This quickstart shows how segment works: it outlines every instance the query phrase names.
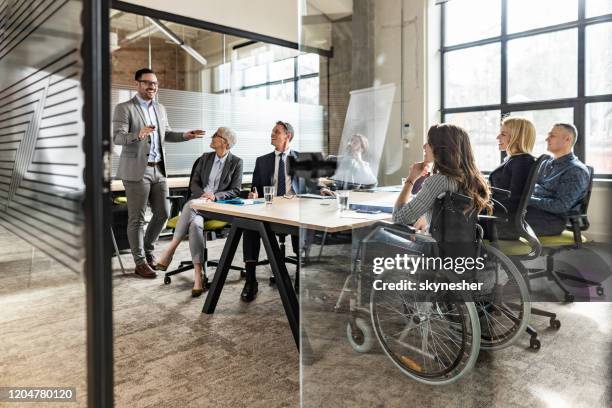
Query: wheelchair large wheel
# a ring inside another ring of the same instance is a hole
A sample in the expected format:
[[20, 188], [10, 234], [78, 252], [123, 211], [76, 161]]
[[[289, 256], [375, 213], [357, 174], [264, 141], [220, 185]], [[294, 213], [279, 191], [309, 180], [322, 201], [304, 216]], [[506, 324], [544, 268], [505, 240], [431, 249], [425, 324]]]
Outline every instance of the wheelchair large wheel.
[[[429, 301], [411, 291], [391, 290], [372, 290], [370, 308], [373, 328], [382, 349], [397, 367], [407, 376], [420, 382], [432, 385], [442, 385], [454, 382], [467, 373], [474, 365], [478, 355], [480, 346], [480, 327], [474, 303], [457, 301], [446, 302], [443, 297], [437, 296]], [[399, 282], [406, 279], [406, 274], [393, 271], [388, 271], [379, 276], [383, 282]]]
[[481, 299], [477, 299], [476, 304], [481, 330], [481, 349], [486, 350], [497, 350], [507, 347], [516, 341], [518, 337], [524, 333], [530, 318], [530, 299], [528, 287], [523, 277], [513, 262], [498, 249], [488, 245], [483, 245], [483, 256], [485, 260], [485, 268], [477, 273], [477, 282], [483, 282], [483, 292]]

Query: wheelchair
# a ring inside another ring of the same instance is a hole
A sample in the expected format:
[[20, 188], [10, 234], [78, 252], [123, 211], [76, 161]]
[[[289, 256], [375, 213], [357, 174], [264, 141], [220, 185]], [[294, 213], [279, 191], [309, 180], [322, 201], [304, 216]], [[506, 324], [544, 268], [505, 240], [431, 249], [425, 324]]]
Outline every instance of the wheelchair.
[[[352, 272], [348, 277], [337, 304], [338, 309], [344, 295], [349, 294], [349, 321], [347, 325], [347, 338], [353, 349], [361, 353], [370, 351], [376, 338], [382, 350], [405, 375], [420, 382], [432, 385], [448, 384], [458, 380], [474, 366], [480, 350], [498, 350], [513, 344], [526, 328], [530, 317], [530, 299], [527, 284], [512, 261], [499, 250], [483, 241], [483, 230], [478, 224], [479, 215], [471, 210], [471, 199], [460, 194], [447, 192], [438, 197], [434, 206], [430, 228], [431, 236], [419, 233], [409, 227], [381, 221], [371, 226], [357, 247]], [[377, 275], [373, 273], [375, 259], [396, 257], [411, 258], [455, 260], [455, 265], [460, 258], [481, 259], [481, 268], [460, 272], [439, 267], [414, 269], [408, 273], [405, 268], [389, 268]], [[421, 284], [440, 284], [441, 289], [461, 282], [481, 285], [478, 291], [439, 290], [435, 292], [421, 289]], [[393, 290], [377, 290], [383, 285]]]

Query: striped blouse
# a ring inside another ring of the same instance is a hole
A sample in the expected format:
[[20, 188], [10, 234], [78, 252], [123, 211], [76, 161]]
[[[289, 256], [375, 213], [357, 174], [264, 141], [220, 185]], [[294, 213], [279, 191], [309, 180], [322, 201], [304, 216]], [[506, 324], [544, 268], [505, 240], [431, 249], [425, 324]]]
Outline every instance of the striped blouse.
[[417, 221], [422, 215], [426, 215], [426, 221], [429, 226], [431, 219], [433, 206], [438, 196], [447, 191], [458, 192], [458, 187], [457, 182], [444, 175], [438, 173], [431, 176], [426, 179], [417, 195], [413, 196], [411, 200], [407, 203], [396, 206], [393, 213], [393, 223], [409, 225]]

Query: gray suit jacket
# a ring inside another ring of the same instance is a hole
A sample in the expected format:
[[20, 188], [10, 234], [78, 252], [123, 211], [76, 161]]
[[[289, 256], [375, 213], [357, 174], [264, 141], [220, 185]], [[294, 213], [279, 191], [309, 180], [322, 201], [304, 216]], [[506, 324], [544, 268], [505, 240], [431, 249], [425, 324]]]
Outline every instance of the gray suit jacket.
[[[243, 166], [243, 160], [229, 152], [225, 161], [215, 196], [217, 200], [222, 200], [234, 198], [239, 196], [241, 189]], [[201, 197], [208, 182], [209, 178], [216, 154], [215, 152], [207, 152], [200, 157], [192, 175], [190, 187], [191, 195], [190, 199], [195, 199]]]
[[[135, 95], [131, 100], [118, 104], [115, 108], [113, 119], [113, 140], [114, 144], [123, 146], [121, 152], [117, 174], [118, 179], [129, 181], [141, 181], [145, 171], [151, 144], [150, 136], [140, 141], [138, 138], [139, 130], [147, 125], [144, 114]], [[173, 132], [170, 127], [164, 106], [154, 101], [154, 108], [156, 112], [159, 124], [158, 134], [160, 134], [162, 158], [165, 158], [164, 142], [180, 142], [185, 141], [182, 132]], [[166, 170], [162, 165], [162, 170], [166, 176]]]

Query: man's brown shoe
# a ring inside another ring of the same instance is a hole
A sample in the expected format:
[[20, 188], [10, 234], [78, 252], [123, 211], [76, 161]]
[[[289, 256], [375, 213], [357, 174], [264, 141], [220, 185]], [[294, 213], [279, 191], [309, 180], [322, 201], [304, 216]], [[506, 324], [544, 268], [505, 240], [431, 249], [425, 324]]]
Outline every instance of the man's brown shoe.
[[146, 261], [149, 266], [151, 269], [155, 269], [155, 267], [157, 263], [157, 261], [155, 257], [152, 253], [148, 253], [146, 254], [145, 255]]
[[148, 264], [144, 263], [145, 264], [136, 265], [134, 272], [136, 274], [144, 278], [150, 278], [148, 279], [154, 278], [157, 276], [156, 272], [152, 270]]

